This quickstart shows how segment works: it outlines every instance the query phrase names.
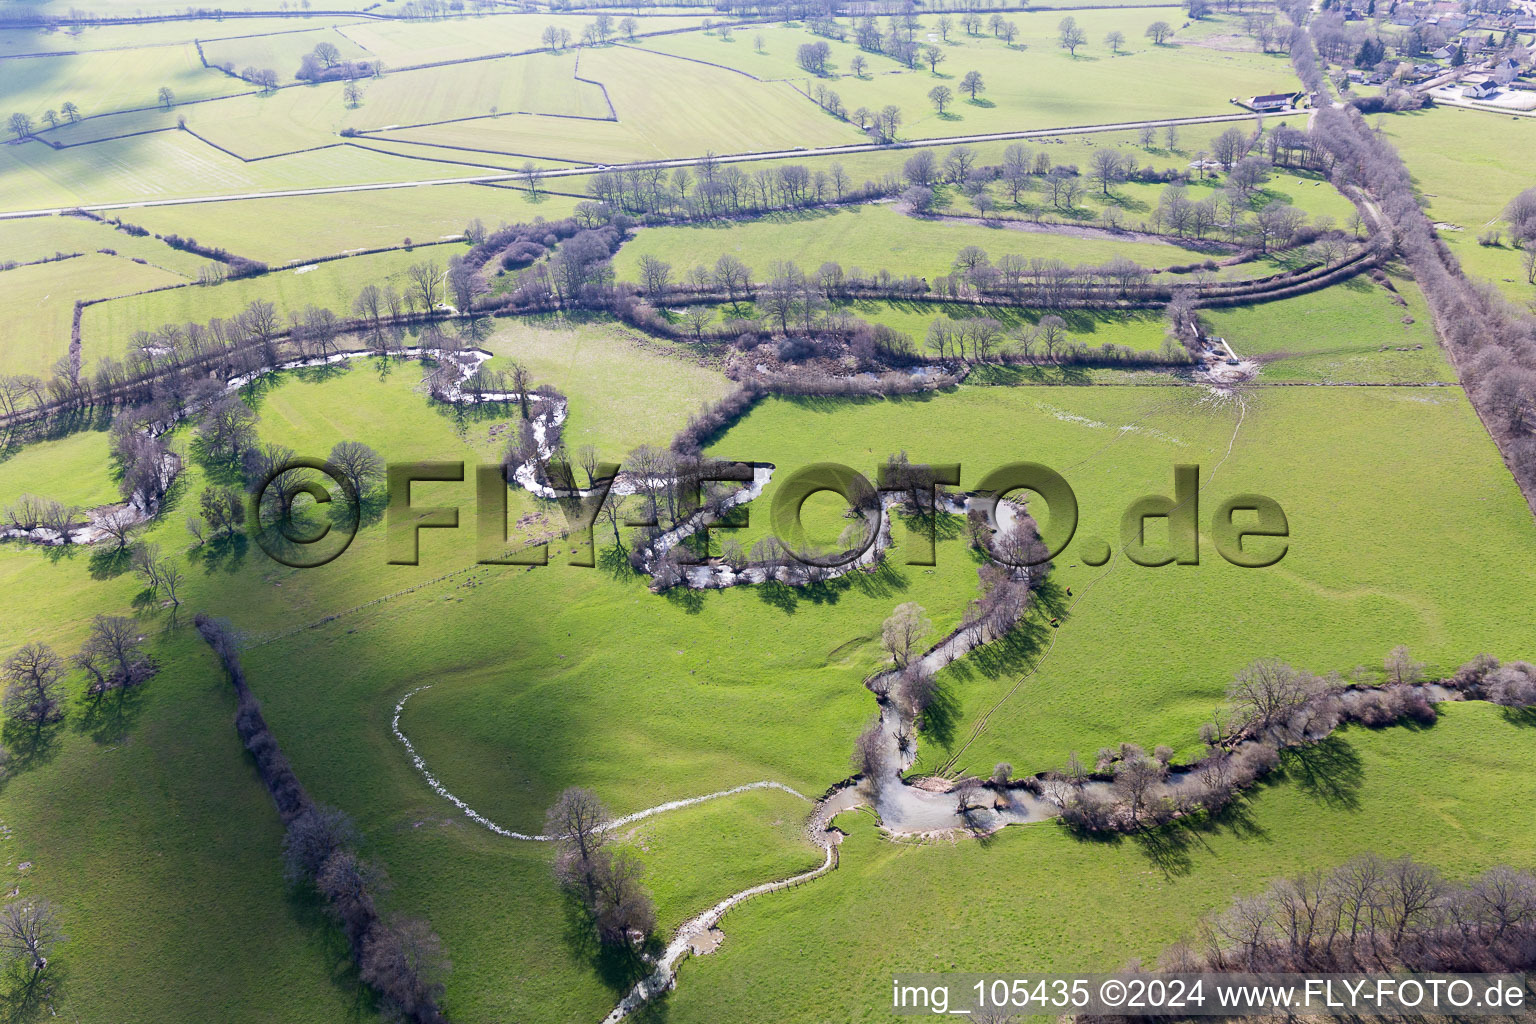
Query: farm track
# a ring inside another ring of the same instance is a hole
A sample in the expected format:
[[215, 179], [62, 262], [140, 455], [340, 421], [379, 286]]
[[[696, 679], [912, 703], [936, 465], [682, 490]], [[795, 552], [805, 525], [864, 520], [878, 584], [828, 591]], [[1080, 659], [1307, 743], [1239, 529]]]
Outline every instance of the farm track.
[[[693, 167], [711, 159], [717, 163], [735, 163], [790, 159], [809, 159], [840, 155], [1051, 137], [1223, 122], [1250, 121], [1256, 116], [1250, 112], [1074, 126], [910, 140], [891, 144], [861, 143], [830, 147], [739, 153], [710, 157], [700, 156], [640, 161], [607, 165], [609, 170]], [[523, 180], [526, 176], [517, 171], [499, 174], [419, 179], [405, 181], [256, 191], [149, 200], [111, 202], [0, 212], [0, 220], [57, 215], [78, 209], [95, 212], [235, 201], [325, 195], [447, 185], [478, 184]], [[541, 179], [591, 175], [600, 165], [569, 168], [549, 169], [540, 172]], [[1300, 113], [1294, 110], [1277, 113]]]

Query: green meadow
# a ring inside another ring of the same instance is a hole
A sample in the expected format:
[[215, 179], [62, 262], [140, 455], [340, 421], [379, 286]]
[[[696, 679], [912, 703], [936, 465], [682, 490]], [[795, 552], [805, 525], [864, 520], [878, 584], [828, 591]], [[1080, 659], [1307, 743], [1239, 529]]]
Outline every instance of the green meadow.
[[46, 376], [55, 362], [68, 353], [74, 304], [78, 300], [102, 298], [140, 289], [184, 283], [187, 278], [155, 266], [141, 265], [124, 258], [94, 253], [58, 262], [31, 265], [0, 272], [0, 299], [8, 314], [0, 324], [0, 371]]
[[1455, 382], [1455, 376], [1439, 347], [1422, 293], [1411, 279], [1398, 272], [1390, 277], [1391, 290], [1363, 274], [1336, 286], [1295, 297], [1257, 305], [1205, 310], [1202, 315], [1216, 335], [1224, 336], [1240, 357], [1256, 356], [1265, 361], [1262, 380], [1388, 383]]
[[[929, 645], [960, 625], [984, 578], [959, 516], [939, 517], [931, 544], [902, 521], [879, 565], [814, 585], [654, 590], [604, 522], [587, 537], [557, 506], [518, 488], [480, 509], [476, 469], [499, 465], [522, 427], [517, 404], [448, 405], [428, 398], [429, 361], [364, 357], [262, 377], [238, 393], [257, 415], [256, 438], [313, 458], [361, 440], [389, 463], [463, 463], [463, 480], [417, 480], [411, 507], [457, 510], [453, 528], [420, 528], [374, 493], [345, 552], [316, 569], [282, 565], [247, 534], [198, 541], [186, 526], [205, 486], [241, 484], [239, 469], [207, 459], [194, 420], [165, 435], [184, 465], [158, 515], [133, 533], [186, 573], [176, 597], [149, 588], [114, 546], [0, 544], [0, 661], [28, 642], [76, 654], [98, 614], [133, 615], [159, 672], [143, 687], [94, 700], [69, 666], [61, 723], [0, 722], [0, 841], [6, 892], [56, 903], [67, 939], [49, 959], [56, 992], [16, 1018], [166, 1024], [385, 1021], [317, 899], [284, 883], [279, 815], [236, 736], [234, 691], [190, 621], [197, 611], [229, 619], [272, 732], [311, 796], [356, 820], [384, 912], [425, 917], [452, 959], [441, 1008], [457, 1024], [590, 1024], [614, 1009], [643, 967], [598, 945], [582, 908], [556, 884], [553, 846], [497, 832], [543, 833], [547, 809], [568, 786], [589, 787], [617, 816], [753, 783], [777, 783], [627, 822], [612, 838], [643, 862], [660, 940], [730, 894], [821, 865], [806, 825], [816, 799], [856, 770], [851, 753], [878, 706], [863, 681], [889, 665], [881, 625], [899, 603], [923, 607]], [[1232, 98], [1298, 88], [1288, 57], [1257, 52], [1238, 12], [1194, 20], [1172, 7], [1012, 11], [1013, 43], [920, 13], [914, 38], [945, 58], [913, 69], [835, 39], [824, 78], [800, 68], [796, 48], [824, 37], [776, 18], [727, 26], [703, 7], [635, 8], [635, 37], [579, 45], [595, 14], [476, 5], [254, 3], [244, 16], [146, 0], [143, 24], [70, 25], [116, 7], [80, 0], [74, 13], [28, 2], [50, 28], [0, 30], [0, 91], [34, 120], [72, 100], [90, 117], [0, 146], [0, 214], [102, 205], [149, 236], [63, 213], [0, 221], [0, 266], [0, 303], [0, 375], [49, 375], [69, 350], [73, 310], [83, 300], [81, 370], [128, 353], [135, 332], [233, 315], [260, 298], [285, 322], [318, 305], [349, 317], [357, 292], [468, 252], [463, 230], [571, 217], [603, 164], [721, 154], [785, 154], [739, 165], [749, 174], [800, 163], [863, 183], [901, 175], [914, 147], [815, 154], [869, 139], [811, 99], [819, 85], [852, 109], [901, 108], [900, 141], [1041, 130], [1018, 145], [1087, 174], [1106, 148], [1152, 171], [1191, 171], [1225, 130], [1305, 126], [1306, 114], [1189, 124], [1166, 132], [1064, 130], [1147, 119], [1240, 114]], [[1397, 644], [1443, 675], [1480, 653], [1531, 660], [1536, 540], [1529, 507], [1440, 349], [1423, 292], [1396, 261], [1326, 289], [1259, 305], [1200, 310], [1206, 328], [1260, 368], [1251, 383], [1216, 388], [1189, 367], [978, 366], [946, 390], [887, 398], [766, 396], [703, 443], [707, 455], [774, 465], [766, 493], [711, 530], [711, 553], [789, 532], [772, 505], [799, 468], [834, 461], [873, 477], [889, 455], [960, 467], [962, 491], [1006, 463], [1039, 462], [1064, 476], [1078, 499], [1077, 527], [1015, 630], [941, 670], [912, 776], [1041, 772], [1125, 741], [1192, 759], [1236, 672], [1261, 657], [1376, 679]], [[731, 910], [719, 949], [683, 963], [676, 987], [635, 1022], [882, 1021], [894, 971], [1107, 970], [1152, 957], [1210, 912], [1288, 872], [1331, 867], [1363, 851], [1412, 856], [1460, 879], [1500, 862], [1530, 869], [1532, 719], [1480, 703], [1451, 703], [1433, 726], [1346, 730], [1300, 751], [1224, 813], [1120, 838], [1086, 841], [1051, 822], [1014, 827], [988, 838], [896, 839], [868, 809], [841, 814], [838, 870]], [[638, 224], [611, 261], [616, 280], [637, 282], [643, 256], [669, 262], [675, 282], [729, 253], [765, 281], [778, 261], [927, 278], [953, 273], [960, 249], [1088, 266], [1129, 257], [1172, 282], [1266, 276], [1316, 260], [1304, 247], [1204, 269], [1232, 246], [1151, 235], [1163, 186], [1121, 181], [1059, 211], [1035, 178], [1016, 205], [994, 181], [985, 218], [956, 185], [939, 185], [928, 219], [893, 201], [702, 224]], [[563, 451], [618, 463], [642, 444], [666, 448], [700, 411], [752, 382], [753, 353], [649, 335], [580, 303], [561, 312], [454, 323], [499, 372], [518, 366], [568, 399]], [[1516, 249], [1475, 242], [1530, 179], [1526, 120], [1440, 108], [1383, 118], [1444, 238], [1470, 271], [1527, 301]], [[26, 493], [85, 509], [121, 500], [107, 407], [0, 428], [0, 510]], [[1075, 346], [1161, 350], [1166, 313], [858, 300], [834, 308], [912, 336], [986, 312], [1015, 340], [1054, 314]], [[1139, 566], [1124, 549], [1122, 515], [1139, 497], [1174, 494], [1175, 466], [1198, 465], [1197, 565]], [[1285, 509], [1288, 535], [1243, 544], [1284, 556], [1266, 568], [1238, 568], [1216, 549], [1216, 511], [1237, 494], [1264, 494]], [[1282, 171], [1254, 196], [1349, 230], [1354, 206], [1321, 175]], [[299, 61], [321, 41], [384, 70], [357, 83], [296, 84]], [[255, 278], [194, 285], [207, 260], [163, 243], [173, 233], [273, 267]], [[830, 547], [848, 524], [844, 498], [824, 492], [804, 503], [804, 536]], [[198, 60], [275, 69], [285, 86], [264, 94]], [[473, 182], [525, 165], [581, 172], [527, 184]], [[1057, 21], [1070, 13], [1088, 36], [1075, 57], [1057, 44]], [[978, 164], [999, 164], [1013, 139], [970, 143]], [[744, 301], [713, 308], [718, 323], [767, 315]], [[1212, 194], [1225, 176], [1200, 172], [1189, 197]], [[1177, 28], [1168, 46], [1142, 34], [1155, 19]], [[571, 47], [542, 52], [549, 27], [569, 31]], [[927, 97], [940, 84], [957, 94], [942, 116]], [[505, 294], [513, 278], [491, 261], [488, 286]], [[958, 85], [970, 70], [986, 82], [974, 101]], [[210, 385], [193, 373], [158, 400]]]
[[[1491, 281], [1515, 302], [1527, 302], [1536, 296], [1536, 290], [1526, 279], [1520, 263], [1521, 254], [1512, 244], [1502, 220], [1503, 210], [1515, 195], [1532, 185], [1524, 157], [1536, 138], [1536, 127], [1526, 118], [1448, 107], [1388, 117], [1379, 122], [1399, 150], [1440, 233], [1468, 273]], [[1477, 237], [1493, 231], [1501, 234], [1501, 245], [1481, 246]]]
[[[153, 208], [129, 213], [126, 217], [160, 234], [174, 233], [226, 248], [232, 253], [276, 265], [299, 259], [343, 253], [353, 249], [401, 245], [406, 238], [425, 243], [460, 234], [472, 220], [479, 219], [490, 231], [502, 224], [526, 222], [540, 216], [553, 220], [568, 215], [575, 201], [559, 196], [539, 196], [536, 201], [520, 190], [471, 185], [392, 189], [373, 192], [193, 204]], [[296, 236], [272, 230], [278, 223], [307, 223], [315, 227]]]
[[[945, 673], [953, 700], [951, 719], [926, 745], [919, 768], [931, 771], [953, 758], [975, 772], [1004, 760], [1032, 773], [1121, 740], [1195, 751], [1195, 734], [1236, 670], [1259, 656], [1277, 656], [1322, 672], [1378, 662], [1388, 648], [1405, 642], [1437, 670], [1448, 671], [1482, 650], [1517, 653], [1526, 646], [1516, 609], [1531, 598], [1530, 585], [1503, 552], [1532, 549], [1527, 509], [1466, 400], [1456, 389], [1262, 389], [1228, 400], [1187, 388], [1101, 386], [1089, 388], [970, 388], [925, 402], [805, 403], [769, 399], [712, 447], [717, 454], [770, 460], [783, 469], [829, 459], [869, 472], [885, 454], [904, 448], [914, 460], [962, 463], [962, 487], [974, 485], [988, 469], [1013, 461], [1039, 461], [1061, 472], [1077, 492], [1081, 517], [1075, 540], [1057, 560], [1053, 578], [1062, 590], [999, 654], [958, 663]], [[1135, 497], [1170, 492], [1176, 463], [1201, 465], [1201, 532], [1222, 499], [1244, 491], [1270, 495], [1287, 511], [1292, 539], [1284, 558], [1270, 569], [1238, 569], [1206, 547], [1200, 566], [1141, 567], [1118, 555], [1103, 569], [1084, 565], [1076, 554], [1097, 538], [1119, 547], [1119, 517]], [[1423, 573], [1423, 537], [1445, 555], [1441, 573]], [[1473, 608], [1460, 596], [1475, 575], [1483, 599]], [[983, 732], [967, 746], [972, 730], [996, 704]], [[1398, 529], [1399, 516], [1416, 524], [1412, 534]]]
[[967, 840], [921, 844], [883, 840], [867, 814], [842, 815], [837, 823], [851, 832], [841, 847], [841, 867], [811, 888], [752, 901], [726, 916], [723, 942], [715, 954], [687, 961], [658, 1015], [677, 1022], [715, 1021], [720, 1006], [732, 1006], [732, 1019], [765, 1023], [788, 1019], [883, 1020], [889, 1018], [890, 976], [897, 972], [1075, 972], [1118, 970], [1136, 958], [1149, 965], [1167, 944], [1194, 933], [1198, 919], [1264, 887], [1273, 877], [1336, 865], [1367, 850], [1389, 857], [1407, 854], [1461, 880], [1495, 864], [1534, 865], [1522, 819], [1535, 809], [1524, 766], [1536, 748], [1536, 734], [1484, 704], [1444, 707], [1441, 721], [1429, 729], [1348, 730], [1309, 760], [1291, 760], [1284, 775], [1214, 822], [1135, 839], [1099, 843], [1078, 840], [1054, 824], [1013, 827], [986, 844]]
[[959, 250], [972, 245], [983, 247], [994, 262], [1007, 252], [1021, 256], [1059, 259], [1071, 264], [1104, 263], [1119, 255], [1155, 268], [1197, 261], [1203, 257], [1168, 242], [1126, 242], [963, 223], [914, 220], [886, 204], [770, 215], [750, 222], [686, 225], [641, 230], [615, 257], [615, 272], [621, 280], [639, 281], [639, 259], [647, 255], [671, 264], [677, 278], [697, 264], [712, 266], [723, 253], [738, 257], [754, 271], [754, 281], [766, 280], [772, 261], [792, 261], [809, 273], [826, 261], [837, 261], [850, 273], [855, 267], [870, 275], [884, 268], [897, 275], [936, 276], [950, 273]]
[[409, 266], [424, 262], [434, 263], [442, 270], [450, 257], [466, 250], [465, 243], [450, 242], [279, 269], [254, 277], [226, 281], [215, 285], [196, 285], [122, 298], [88, 307], [82, 325], [87, 358], [123, 355], [135, 330], [155, 328], [164, 323], [206, 322], [210, 317], [230, 317], [258, 298], [272, 302], [285, 323], [288, 313], [302, 314], [309, 304], [331, 307], [339, 316], [350, 316], [353, 301], [363, 286], [392, 284], [402, 294], [408, 290], [406, 275]]

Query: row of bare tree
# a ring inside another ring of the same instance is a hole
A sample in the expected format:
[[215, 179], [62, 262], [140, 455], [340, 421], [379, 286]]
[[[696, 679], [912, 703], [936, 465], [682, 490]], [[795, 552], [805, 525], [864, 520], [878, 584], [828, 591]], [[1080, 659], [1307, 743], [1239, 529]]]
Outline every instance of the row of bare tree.
[[194, 619], [198, 631], [219, 658], [237, 695], [236, 730], [274, 801], [285, 828], [284, 863], [290, 884], [311, 886], [323, 900], [326, 913], [345, 934], [362, 980], [377, 992], [388, 1016], [418, 1024], [443, 1024], [446, 1020], [438, 1005], [449, 966], [441, 942], [425, 921], [400, 915], [385, 916], [377, 906], [377, 894], [385, 883], [382, 866], [362, 860], [355, 851], [359, 841], [356, 829], [344, 812], [316, 803], [302, 785], [268, 727], [258, 701], [249, 689], [240, 659], [241, 638], [228, 622], [199, 613]]
[[[1434, 314], [1439, 333], [1453, 354], [1457, 373], [1532, 506], [1536, 509], [1536, 315], [1515, 308], [1493, 286], [1468, 280], [1457, 259], [1440, 238], [1421, 208], [1410, 174], [1387, 137], [1370, 129], [1355, 109], [1324, 106], [1317, 112], [1313, 134], [1316, 144], [1331, 154], [1334, 178], [1371, 196], [1378, 205], [1397, 249], [1409, 265]], [[1293, 48], [1293, 63], [1304, 83], [1317, 94], [1324, 88], [1313, 45], [1307, 40]]]
[[[1192, 938], [1181, 939], [1158, 957], [1159, 968], [1172, 973], [1215, 972], [1271, 973], [1368, 971], [1457, 972], [1522, 972], [1536, 965], [1536, 874], [1503, 866], [1495, 867], [1466, 882], [1449, 882], [1434, 868], [1406, 856], [1391, 861], [1369, 852], [1328, 871], [1313, 869], [1276, 881], [1258, 895], [1236, 897], [1227, 908], [1203, 920]], [[1098, 1016], [1085, 1018], [1100, 1024], [1117, 1024], [1132, 1018]]]

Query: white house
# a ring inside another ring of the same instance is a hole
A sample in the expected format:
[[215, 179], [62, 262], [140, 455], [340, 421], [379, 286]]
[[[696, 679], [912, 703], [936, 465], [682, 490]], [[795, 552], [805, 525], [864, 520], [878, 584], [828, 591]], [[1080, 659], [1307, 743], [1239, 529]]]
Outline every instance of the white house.
[[1462, 82], [1462, 95], [1467, 98], [1480, 99], [1485, 98], [1498, 90], [1498, 84], [1489, 77], [1480, 75], [1466, 78]]
[[1284, 94], [1270, 94], [1254, 96], [1242, 104], [1252, 110], [1262, 112], [1287, 109], [1292, 106], [1298, 94], [1292, 93]]

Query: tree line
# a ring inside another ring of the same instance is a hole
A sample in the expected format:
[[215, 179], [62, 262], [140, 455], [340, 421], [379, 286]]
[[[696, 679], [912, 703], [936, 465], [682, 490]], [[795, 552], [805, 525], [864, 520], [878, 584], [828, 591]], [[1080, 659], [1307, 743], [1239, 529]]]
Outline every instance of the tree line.
[[362, 859], [356, 850], [361, 840], [354, 825], [343, 812], [315, 802], [296, 775], [266, 723], [259, 701], [251, 694], [240, 659], [241, 639], [229, 622], [200, 613], [194, 618], [198, 631], [219, 659], [237, 695], [236, 730], [269, 792], [285, 828], [283, 860], [289, 884], [310, 889], [321, 898], [326, 915], [344, 933], [361, 980], [377, 993], [387, 1016], [420, 1024], [443, 1024], [446, 1020], [439, 1007], [444, 977], [451, 968], [441, 943], [426, 921], [397, 914], [387, 916], [378, 908], [378, 895], [387, 883], [382, 866]]
[[[1515, 308], [1492, 286], [1467, 280], [1457, 259], [1435, 231], [1418, 202], [1412, 178], [1387, 137], [1370, 129], [1356, 109], [1327, 106], [1318, 110], [1314, 131], [1315, 144], [1329, 152], [1332, 172], [1344, 186], [1362, 190], [1378, 202], [1396, 249], [1409, 265], [1434, 314], [1438, 331], [1451, 353], [1456, 372], [1531, 505], [1536, 509], [1536, 315]], [[1293, 48], [1293, 63], [1307, 87], [1318, 94], [1325, 88], [1310, 39]]]
[[[1399, 646], [1388, 653], [1379, 676], [1359, 667], [1346, 676], [1336, 672], [1323, 677], [1272, 658], [1259, 659], [1237, 673], [1228, 688], [1226, 705], [1199, 730], [1206, 752], [1196, 763], [1176, 772], [1171, 763], [1173, 749], [1162, 745], [1150, 754], [1133, 743], [1099, 749], [1091, 771], [1072, 752], [1064, 769], [1049, 772], [1036, 788], [1062, 809], [1062, 819], [1069, 827], [1086, 832], [1129, 832], [1152, 828], [1197, 812], [1216, 814], [1239, 794], [1280, 765], [1282, 752], [1322, 742], [1341, 726], [1352, 722], [1379, 729], [1406, 720], [1430, 725], [1438, 715], [1428, 695], [1424, 664], [1414, 660], [1406, 647]], [[1460, 699], [1486, 700], [1525, 714], [1536, 702], [1536, 666], [1523, 662], [1502, 663], [1485, 653], [1437, 683]], [[1096, 776], [1113, 782], [1107, 793], [1084, 785]]]
[[[1234, 897], [1228, 906], [1202, 920], [1194, 932], [1160, 952], [1157, 969], [1172, 973], [1219, 972], [1266, 973], [1319, 972], [1526, 972], [1536, 965], [1536, 874], [1503, 866], [1494, 867], [1465, 882], [1448, 881], [1433, 867], [1406, 856], [1390, 860], [1368, 852], [1330, 870], [1312, 869], [1275, 881], [1257, 895]], [[1135, 1019], [1118, 1015], [1098, 1015], [1084, 1018], [1097, 1024], [1120, 1024]]]

